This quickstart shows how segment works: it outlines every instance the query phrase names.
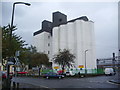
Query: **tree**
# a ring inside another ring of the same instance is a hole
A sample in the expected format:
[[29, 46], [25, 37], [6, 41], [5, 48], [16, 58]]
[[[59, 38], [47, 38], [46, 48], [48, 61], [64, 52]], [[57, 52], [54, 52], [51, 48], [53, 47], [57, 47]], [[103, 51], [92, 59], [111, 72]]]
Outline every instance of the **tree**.
[[63, 74], [64, 72], [65, 65], [66, 66], [70, 67], [71, 63], [74, 63], [75, 56], [68, 51], [70, 50], [63, 49], [65, 50], [61, 51], [56, 55], [55, 56], [53, 59], [55, 63], [60, 65], [62, 68]]
[[[23, 50], [25, 45], [28, 45], [24, 43], [26, 42], [23, 40], [22, 41], [22, 37], [17, 35], [18, 34], [12, 33], [11, 44], [10, 41], [10, 25], [6, 25], [8, 26], [3, 26], [2, 29], [2, 57], [4, 58], [9, 57], [13, 56], [11, 57], [15, 56], [15, 52], [18, 51]], [[13, 31], [17, 30], [16, 26], [13, 26], [12, 32]]]
[[40, 71], [42, 67], [42, 65], [49, 66], [50, 66], [49, 59], [47, 55], [43, 53], [35, 53], [32, 55], [32, 59], [31, 64], [33, 66], [38, 66], [39, 68], [39, 74], [40, 76]]
[[[2, 28], [2, 65], [4, 61], [3, 60], [8, 60], [8, 58], [13, 57], [15, 56], [15, 52], [18, 51], [22, 51], [27, 49], [23, 46], [25, 46], [28, 45], [24, 43], [26, 42], [23, 40], [22, 41], [22, 37], [14, 33], [12, 33], [11, 41], [10, 38], [10, 25], [6, 25], [8, 26], [3, 26]], [[12, 32], [16, 30], [17, 30], [16, 26], [13, 26], [12, 31]]]
[[23, 50], [20, 51], [20, 57], [19, 55], [20, 62], [26, 64], [24, 65], [29, 65], [31, 67], [32, 56], [36, 53], [37, 53], [36, 47], [31, 45], [31, 46], [28, 47]]

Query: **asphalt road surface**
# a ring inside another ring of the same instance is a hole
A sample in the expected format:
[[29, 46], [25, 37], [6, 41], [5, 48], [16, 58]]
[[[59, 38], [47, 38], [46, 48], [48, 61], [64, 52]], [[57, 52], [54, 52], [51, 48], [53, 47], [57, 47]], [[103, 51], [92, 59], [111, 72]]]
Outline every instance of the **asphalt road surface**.
[[82, 78], [71, 78], [55, 79], [48, 79], [40, 77], [41, 78], [26, 77], [17, 77], [13, 78], [13, 81], [21, 83], [24, 83], [32, 85], [38, 86], [42, 88], [95, 88], [93, 89], [102, 88], [118, 88], [120, 85], [118, 84], [112, 83], [108, 81], [110, 80], [115, 76], [98, 76], [96, 77], [90, 77], [84, 78], [86, 77]]

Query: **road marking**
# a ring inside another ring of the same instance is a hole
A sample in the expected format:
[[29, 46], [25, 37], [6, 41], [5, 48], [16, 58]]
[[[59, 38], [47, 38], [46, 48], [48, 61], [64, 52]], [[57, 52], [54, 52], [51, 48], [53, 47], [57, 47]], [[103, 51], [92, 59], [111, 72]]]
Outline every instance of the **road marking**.
[[89, 87], [86, 88], [91, 88], [97, 90], [99, 89], [95, 88], [89, 86]]
[[106, 82], [108, 83], [118, 85], [120, 85], [120, 84], [115, 83], [108, 81]]
[[49, 87], [41, 85], [40, 86], [41, 87], [46, 88], [50, 88]]
[[88, 88], [93, 88], [89, 86]]
[[46, 88], [51, 90], [55, 90], [57, 89], [46, 87], [48, 86], [40, 85], [40, 87]]

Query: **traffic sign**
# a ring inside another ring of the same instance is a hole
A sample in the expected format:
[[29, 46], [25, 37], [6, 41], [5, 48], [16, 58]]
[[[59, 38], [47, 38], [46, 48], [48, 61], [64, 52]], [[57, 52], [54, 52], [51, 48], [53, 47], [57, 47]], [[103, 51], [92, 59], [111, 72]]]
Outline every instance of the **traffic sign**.
[[59, 66], [55, 66], [54, 69], [59, 69]]
[[9, 61], [8, 62], [7, 64], [10, 65], [14, 65], [14, 63]]
[[79, 65], [78, 68], [84, 68], [84, 65]]
[[15, 54], [16, 56], [20, 56], [20, 51], [16, 51]]

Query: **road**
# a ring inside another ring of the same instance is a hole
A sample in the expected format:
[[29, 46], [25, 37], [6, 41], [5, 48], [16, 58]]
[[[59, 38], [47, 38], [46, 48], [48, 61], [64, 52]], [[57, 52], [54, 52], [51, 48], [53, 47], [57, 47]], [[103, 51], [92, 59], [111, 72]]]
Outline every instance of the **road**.
[[40, 77], [41, 78], [26, 77], [17, 77], [13, 78], [13, 82], [14, 81], [22, 83], [25, 83], [33, 85], [42, 87], [43, 88], [95, 88], [93, 89], [102, 88], [118, 88], [119, 85], [117, 84], [115, 84], [108, 81], [110, 80], [115, 76], [98, 76], [96, 77], [90, 77], [84, 78], [86, 77], [82, 78], [72, 78], [56, 79], [47, 79]]

